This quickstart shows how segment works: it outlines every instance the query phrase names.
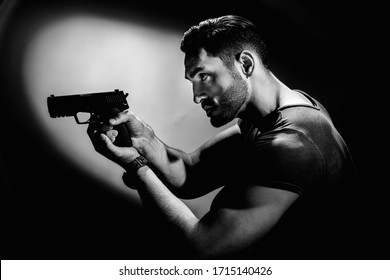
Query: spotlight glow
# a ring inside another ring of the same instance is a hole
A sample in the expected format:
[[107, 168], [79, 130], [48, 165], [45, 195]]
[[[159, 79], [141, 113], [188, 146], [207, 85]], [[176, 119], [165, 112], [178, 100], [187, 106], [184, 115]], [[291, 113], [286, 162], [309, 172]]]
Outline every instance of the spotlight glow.
[[[115, 164], [105, 159], [94, 151], [86, 132], [86, 126], [76, 124], [73, 118], [50, 119], [45, 100], [50, 94], [61, 95], [109, 91], [119, 89], [129, 93], [128, 101], [132, 110], [153, 127], [157, 135], [168, 145], [190, 152], [219, 131], [209, 125], [209, 120], [201, 109], [192, 102], [191, 84], [184, 79], [184, 57], [179, 48], [180, 40], [182, 35], [170, 30], [149, 28], [132, 22], [117, 21], [85, 14], [78, 14], [60, 18], [40, 29], [26, 49], [23, 71], [24, 81], [30, 101], [47, 133], [60, 151], [73, 162], [94, 176], [109, 183], [116, 189], [135, 197], [134, 192], [124, 187], [121, 177], [123, 170]], [[188, 202], [196, 214], [201, 215], [207, 211], [209, 202], [214, 193], [196, 202]]]

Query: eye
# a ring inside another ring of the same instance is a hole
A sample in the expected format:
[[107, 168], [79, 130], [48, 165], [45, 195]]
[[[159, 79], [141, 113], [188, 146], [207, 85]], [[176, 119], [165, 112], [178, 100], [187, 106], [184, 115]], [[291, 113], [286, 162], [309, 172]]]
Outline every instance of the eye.
[[205, 73], [200, 73], [199, 76], [201, 81], [206, 81], [209, 76], [209, 74]]

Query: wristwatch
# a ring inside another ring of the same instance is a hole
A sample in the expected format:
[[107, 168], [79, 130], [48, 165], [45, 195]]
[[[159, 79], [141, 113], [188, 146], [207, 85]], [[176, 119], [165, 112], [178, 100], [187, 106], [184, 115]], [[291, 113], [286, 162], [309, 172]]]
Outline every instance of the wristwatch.
[[125, 168], [127, 172], [134, 173], [139, 169], [144, 166], [145, 166], [149, 165], [149, 161], [144, 157], [140, 155], [141, 156], [139, 156], [125, 166]]

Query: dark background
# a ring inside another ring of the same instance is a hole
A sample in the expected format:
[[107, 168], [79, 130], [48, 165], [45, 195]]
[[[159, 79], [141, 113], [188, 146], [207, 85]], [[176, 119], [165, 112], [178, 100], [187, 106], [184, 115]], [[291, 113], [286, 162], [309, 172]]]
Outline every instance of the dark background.
[[[167, 244], [174, 244], [175, 239], [161, 233], [157, 224], [151, 223], [143, 209], [130, 204], [117, 194], [108, 191], [102, 184], [65, 161], [45, 137], [32, 111], [28, 108], [21, 76], [21, 56], [31, 34], [29, 28], [17, 43], [19, 47], [15, 48], [15, 26], [36, 11], [48, 13], [56, 9], [71, 8], [111, 15], [120, 18], [126, 18], [129, 12], [138, 16], [138, 20], [152, 26], [163, 25], [182, 32], [203, 19], [229, 14], [237, 14], [248, 18], [258, 25], [268, 46], [271, 68], [283, 82], [291, 87], [305, 90], [325, 105], [350, 149], [361, 178], [350, 198], [353, 203], [346, 202], [346, 208], [350, 205], [359, 206], [356, 210], [357, 223], [355, 240], [359, 250], [347, 256], [351, 259], [388, 259], [388, 233], [385, 222], [389, 212], [387, 197], [389, 184], [384, 180], [388, 164], [384, 152], [388, 143], [384, 124], [385, 100], [385, 88], [381, 86], [381, 67], [383, 57], [380, 53], [381, 22], [380, 9], [373, 4], [335, 1], [294, 1], [290, 0], [268, 1], [200, 1], [192, 2], [142, 1], [132, 4], [112, 0], [103, 1], [13, 1], [12, 9], [6, 12], [3, 4], [0, 22], [0, 49], [1, 137], [0, 172], [2, 217], [1, 252], [2, 259], [156, 259], [175, 258]], [[337, 251], [334, 256], [323, 257], [337, 259]], [[37, 26], [30, 26], [31, 32]]]

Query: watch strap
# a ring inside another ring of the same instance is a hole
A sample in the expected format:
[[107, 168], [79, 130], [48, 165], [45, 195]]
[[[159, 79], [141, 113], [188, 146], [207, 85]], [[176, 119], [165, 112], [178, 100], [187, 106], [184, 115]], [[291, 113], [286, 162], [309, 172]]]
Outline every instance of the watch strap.
[[140, 155], [141, 156], [139, 156], [129, 163], [127, 164], [125, 168], [127, 172], [131, 172], [134, 173], [139, 169], [144, 166], [145, 166], [149, 165], [149, 161], [144, 157]]

